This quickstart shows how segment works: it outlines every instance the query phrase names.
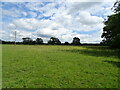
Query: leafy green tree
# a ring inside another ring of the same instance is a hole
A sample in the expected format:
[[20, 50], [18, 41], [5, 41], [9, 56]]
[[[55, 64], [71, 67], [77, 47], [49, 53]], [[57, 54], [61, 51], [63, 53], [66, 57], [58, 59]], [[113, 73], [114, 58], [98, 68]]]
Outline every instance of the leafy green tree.
[[103, 33], [101, 37], [104, 38], [102, 43], [106, 44], [112, 47], [120, 48], [120, 1], [119, 1], [114, 4], [114, 8], [115, 14], [114, 14], [110, 16], [108, 16], [108, 20], [107, 20], [104, 22], [105, 26], [103, 29]]
[[36, 44], [43, 44], [43, 39], [41, 38], [37, 38], [36, 40]]
[[80, 39], [78, 37], [74, 37], [73, 40], [72, 44], [75, 45], [80, 45]]
[[23, 44], [32, 44], [33, 40], [31, 38], [27, 37], [26, 38], [22, 38], [23, 40]]
[[61, 43], [59, 39], [54, 37], [51, 37], [49, 41], [48, 40], [48, 44], [55, 45], [60, 45]]
[[120, 0], [117, 0], [114, 5], [113, 8], [115, 13], [120, 13]]
[[64, 45], [70, 45], [69, 42], [65, 42]]

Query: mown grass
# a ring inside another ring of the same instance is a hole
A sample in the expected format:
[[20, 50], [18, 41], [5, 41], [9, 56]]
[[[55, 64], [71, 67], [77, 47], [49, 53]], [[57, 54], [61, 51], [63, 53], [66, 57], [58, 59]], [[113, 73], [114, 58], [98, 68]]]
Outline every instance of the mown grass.
[[87, 47], [83, 46], [57, 46], [35, 45], [37, 46], [31, 45], [15, 45], [17, 46], [11, 45], [3, 45], [2, 60], [3, 78], [2, 76], [3, 82], [2, 87], [5, 88], [118, 88], [119, 86], [119, 76], [120, 60], [119, 56], [120, 54], [118, 49], [114, 50], [112, 48], [112, 50], [106, 47], [102, 47], [88, 46]]

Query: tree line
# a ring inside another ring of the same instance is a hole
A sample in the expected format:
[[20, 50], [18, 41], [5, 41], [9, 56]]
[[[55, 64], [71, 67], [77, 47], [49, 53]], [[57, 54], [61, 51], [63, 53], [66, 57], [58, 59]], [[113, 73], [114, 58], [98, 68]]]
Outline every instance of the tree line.
[[[80, 44], [80, 39], [78, 37], [74, 37], [72, 43], [67, 42], [63, 43], [61, 43], [61, 42], [58, 38], [54, 37], [51, 37], [48, 41], [47, 43], [44, 43], [42, 38], [38, 38], [35, 40], [31, 39], [33, 38], [25, 37], [27, 38], [22, 38], [23, 42], [16, 42], [16, 44], [20, 44], [29, 45], [41, 45], [45, 44], [50, 45], [80, 45], [81, 43]], [[13, 40], [12, 42], [8, 41], [2, 41], [1, 39], [1, 43], [4, 44], [15, 44], [15, 43]]]
[[[23, 40], [23, 44], [30, 44], [28, 45], [35, 44], [33, 45], [37, 44], [38, 45], [44, 44], [46, 43], [44, 43], [42, 38], [37, 38], [34, 42], [31, 38], [27, 37], [26, 38], [22, 38]], [[50, 40], [47, 40], [49, 41], [45, 44], [51, 45], [61, 45], [62, 44], [60, 40], [59, 39], [55, 37], [51, 37]], [[76, 45], [80, 45], [81, 43], [80, 44], [80, 39], [78, 37], [74, 37], [72, 43], [66, 42], [63, 44], [67, 45], [71, 45], [69, 44]]]

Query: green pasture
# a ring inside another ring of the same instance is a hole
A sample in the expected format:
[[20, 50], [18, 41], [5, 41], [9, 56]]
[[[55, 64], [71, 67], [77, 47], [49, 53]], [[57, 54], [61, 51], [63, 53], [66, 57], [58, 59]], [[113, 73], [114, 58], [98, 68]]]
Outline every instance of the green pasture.
[[70, 46], [40, 45], [2, 45], [2, 87], [5, 88], [116, 88], [120, 87], [119, 84], [119, 78], [120, 58], [120, 50], [116, 49], [109, 49], [108, 47], [94, 46]]

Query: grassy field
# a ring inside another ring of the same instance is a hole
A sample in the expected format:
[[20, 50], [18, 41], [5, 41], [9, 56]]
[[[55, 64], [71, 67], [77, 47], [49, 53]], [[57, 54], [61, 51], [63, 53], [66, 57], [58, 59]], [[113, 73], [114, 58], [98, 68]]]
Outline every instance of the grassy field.
[[106, 48], [108, 47], [88, 46], [55, 46], [35, 45], [37, 46], [31, 45], [15, 45], [17, 46], [11, 45], [3, 45], [2, 48], [3, 49], [2, 56], [2, 68], [3, 72], [2, 73], [2, 77], [3, 81], [2, 82], [3, 88], [118, 88], [119, 86], [119, 73], [118, 71], [120, 67], [120, 50], [111, 50]]

